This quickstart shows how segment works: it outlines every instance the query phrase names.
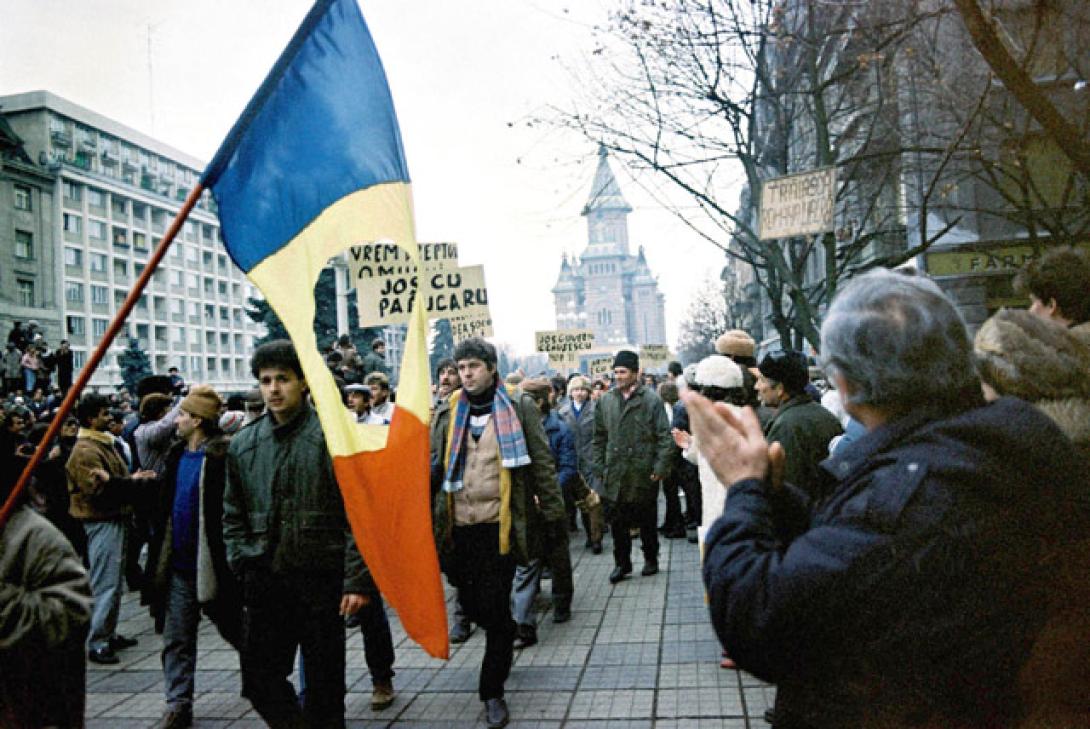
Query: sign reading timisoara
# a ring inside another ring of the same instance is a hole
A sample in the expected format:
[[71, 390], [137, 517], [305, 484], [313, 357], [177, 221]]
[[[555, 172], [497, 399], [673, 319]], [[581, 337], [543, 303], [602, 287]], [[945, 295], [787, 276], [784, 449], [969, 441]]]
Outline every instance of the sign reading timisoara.
[[817, 234], [834, 230], [834, 216], [836, 192], [836, 167], [827, 167], [808, 172], [790, 175], [767, 180], [762, 184], [760, 202], [759, 229], [759, 240], [765, 240]]
[[578, 362], [578, 353], [591, 350], [594, 343], [594, 333], [590, 330], [552, 330], [535, 332], [536, 351], [548, 353], [550, 366], [556, 369], [569, 368], [575, 367]]

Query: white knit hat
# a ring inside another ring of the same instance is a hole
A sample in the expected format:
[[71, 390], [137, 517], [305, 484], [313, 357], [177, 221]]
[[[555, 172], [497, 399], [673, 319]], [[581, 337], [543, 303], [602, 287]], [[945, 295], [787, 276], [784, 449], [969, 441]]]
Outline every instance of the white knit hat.
[[743, 375], [740, 367], [728, 357], [719, 354], [709, 356], [699, 362], [697, 366], [695, 378], [698, 385], [702, 387], [716, 387], [724, 389], [739, 388], [743, 386]]

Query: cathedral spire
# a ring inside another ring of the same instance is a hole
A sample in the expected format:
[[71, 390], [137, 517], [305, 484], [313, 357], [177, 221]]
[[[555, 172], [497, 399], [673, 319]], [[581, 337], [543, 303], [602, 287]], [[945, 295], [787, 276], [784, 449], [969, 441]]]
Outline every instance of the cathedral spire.
[[608, 151], [604, 144], [600, 144], [598, 153], [599, 161], [588, 199], [581, 214], [585, 216], [595, 211], [606, 210], [617, 210], [627, 213], [633, 210], [624, 198], [618, 184], [608, 163]]

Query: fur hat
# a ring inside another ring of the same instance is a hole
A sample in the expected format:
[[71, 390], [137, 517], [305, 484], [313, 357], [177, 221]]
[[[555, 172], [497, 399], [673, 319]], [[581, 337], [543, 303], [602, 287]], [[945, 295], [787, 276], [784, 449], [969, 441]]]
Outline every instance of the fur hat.
[[614, 357], [613, 367], [623, 367], [633, 371], [639, 371], [639, 358], [637, 354], [630, 350], [619, 350]]
[[718, 387], [726, 390], [743, 387], [743, 376], [740, 366], [728, 357], [716, 354], [706, 357], [697, 364], [695, 372], [695, 381], [701, 388], [712, 387]]
[[573, 391], [579, 389], [584, 389], [589, 391], [591, 388], [590, 382], [588, 378], [582, 375], [575, 375], [568, 381], [566, 393], [570, 397]]
[[808, 365], [804, 354], [792, 350], [772, 351], [765, 355], [758, 367], [758, 372], [765, 377], [782, 384], [790, 393], [801, 393], [809, 382]]
[[193, 416], [218, 423], [223, 402], [220, 397], [210, 385], [195, 385], [190, 388], [189, 394], [182, 401], [180, 407]]
[[755, 340], [745, 331], [736, 329], [723, 334], [715, 341], [715, 349], [718, 354], [733, 357], [740, 357], [753, 358], [756, 350]]
[[1023, 310], [1002, 309], [985, 322], [978, 331], [974, 343], [975, 354], [981, 379], [1002, 395], [1011, 395], [1033, 402], [1047, 399], [1090, 398], [1090, 343], [1074, 335], [1071, 329]]
[[139, 408], [139, 413], [142, 419], [146, 419], [151, 417], [152, 413], [159, 412], [168, 408], [172, 400], [171, 396], [157, 392], [153, 392], [143, 396], [140, 401]]

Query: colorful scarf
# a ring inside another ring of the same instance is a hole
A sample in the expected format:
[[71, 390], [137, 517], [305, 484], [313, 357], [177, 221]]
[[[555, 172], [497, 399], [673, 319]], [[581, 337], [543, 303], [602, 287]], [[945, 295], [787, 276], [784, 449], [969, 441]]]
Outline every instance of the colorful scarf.
[[[512, 401], [502, 386], [498, 386], [495, 391], [492, 413], [500, 451], [501, 463], [505, 470], [527, 465], [531, 462], [520, 422]], [[443, 488], [445, 492], [452, 493], [462, 490], [465, 461], [464, 448], [470, 412], [470, 405], [467, 393], [462, 390], [454, 407], [452, 418], [453, 431], [448, 455], [447, 466]]]

